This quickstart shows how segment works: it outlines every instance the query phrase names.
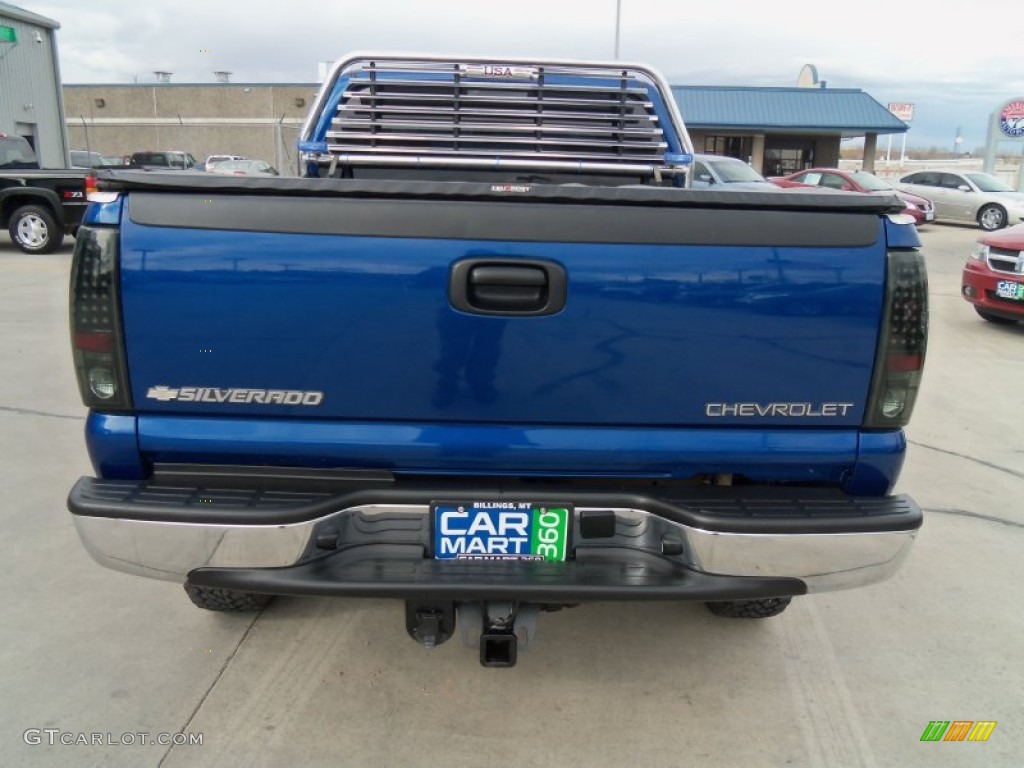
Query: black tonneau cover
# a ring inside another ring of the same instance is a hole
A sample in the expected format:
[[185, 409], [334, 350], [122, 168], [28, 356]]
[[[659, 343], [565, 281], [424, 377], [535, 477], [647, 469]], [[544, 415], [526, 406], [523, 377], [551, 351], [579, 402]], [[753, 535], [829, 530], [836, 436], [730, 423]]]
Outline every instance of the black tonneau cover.
[[185, 171], [159, 172], [104, 170], [97, 173], [99, 189], [110, 191], [144, 190], [148, 191], [258, 194], [297, 196], [453, 200], [551, 201], [603, 205], [632, 205], [692, 208], [713, 208], [841, 212], [871, 214], [900, 213], [906, 206], [893, 194], [875, 194], [782, 190], [765, 192], [697, 190], [650, 186], [600, 186], [564, 184], [540, 184], [525, 182], [466, 182], [234, 176]]

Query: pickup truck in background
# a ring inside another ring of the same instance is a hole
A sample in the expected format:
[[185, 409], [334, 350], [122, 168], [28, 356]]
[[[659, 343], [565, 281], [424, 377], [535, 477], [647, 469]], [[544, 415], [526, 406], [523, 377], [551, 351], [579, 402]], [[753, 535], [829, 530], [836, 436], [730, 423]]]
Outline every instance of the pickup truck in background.
[[70, 167], [91, 169], [98, 168], [125, 168], [125, 158], [115, 156], [103, 155], [97, 152], [88, 150], [78, 150], [72, 149], [69, 151], [70, 161]]
[[203, 170], [205, 166], [197, 162], [193, 156], [188, 152], [176, 150], [166, 150], [164, 151], [144, 151], [132, 153], [128, 159], [127, 166], [131, 168], [141, 168], [166, 171], [198, 169]]
[[336, 63], [315, 101], [299, 141], [304, 179], [103, 171], [76, 248], [71, 275], [72, 346], [95, 476], [80, 478], [67, 500], [81, 539], [95, 560], [117, 570], [181, 583], [197, 606], [215, 610], [259, 609], [275, 594], [402, 598], [408, 634], [428, 648], [461, 631], [486, 666], [510, 666], [535, 635], [538, 612], [592, 600], [699, 601], [726, 617], [766, 617], [780, 613], [795, 595], [874, 583], [891, 575], [906, 557], [923, 518], [912, 498], [894, 493], [926, 350], [927, 280], [915, 228], [894, 196], [689, 189], [692, 144], [663, 77], [639, 64], [355, 54]]
[[82, 220], [87, 204], [87, 171], [78, 171], [73, 169], [41, 170], [30, 144], [23, 137], [0, 134], [0, 227], [7, 229], [13, 243], [23, 252], [37, 254], [51, 253], [59, 247], [67, 234], [74, 234]]

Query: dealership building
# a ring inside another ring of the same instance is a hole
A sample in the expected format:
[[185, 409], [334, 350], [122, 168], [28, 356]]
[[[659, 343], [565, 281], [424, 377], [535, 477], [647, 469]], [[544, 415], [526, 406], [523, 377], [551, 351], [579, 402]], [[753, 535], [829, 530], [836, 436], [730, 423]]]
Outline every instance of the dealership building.
[[60, 26], [56, 21], [0, 1], [0, 133], [24, 137], [34, 149], [43, 168], [61, 168], [67, 165], [67, 142], [61, 102], [62, 95], [55, 33]]
[[767, 176], [785, 175], [808, 167], [836, 167], [839, 162], [841, 141], [846, 138], [864, 137], [864, 170], [873, 170], [878, 135], [904, 134], [909, 127], [868, 94], [858, 89], [835, 89], [820, 87], [765, 87], [673, 86], [672, 90], [697, 151], [741, 158]]

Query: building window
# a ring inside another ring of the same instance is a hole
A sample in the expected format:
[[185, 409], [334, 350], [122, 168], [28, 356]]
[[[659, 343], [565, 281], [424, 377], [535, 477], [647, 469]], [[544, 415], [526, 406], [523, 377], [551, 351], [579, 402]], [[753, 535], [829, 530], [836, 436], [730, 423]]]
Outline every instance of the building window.
[[791, 174], [814, 166], [814, 140], [787, 139], [773, 140], [769, 138], [766, 142], [763, 166], [763, 172], [765, 176], [782, 176]]
[[749, 163], [752, 159], [752, 136], [714, 136], [710, 135], [705, 137], [704, 148], [704, 153], [733, 157]]

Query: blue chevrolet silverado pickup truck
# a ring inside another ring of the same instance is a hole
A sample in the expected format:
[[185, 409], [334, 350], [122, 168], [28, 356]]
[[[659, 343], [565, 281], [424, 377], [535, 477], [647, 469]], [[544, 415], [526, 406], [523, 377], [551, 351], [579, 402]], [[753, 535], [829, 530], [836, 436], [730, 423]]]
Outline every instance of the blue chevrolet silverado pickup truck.
[[904, 431], [919, 387], [927, 335], [927, 279], [914, 226], [889, 196], [689, 189], [692, 144], [662, 76], [636, 64], [357, 54], [338, 61], [320, 91], [300, 138], [302, 177], [273, 179], [104, 171], [76, 244], [71, 277], [71, 331], [78, 384], [89, 412], [85, 438], [95, 471], [72, 488], [68, 505], [88, 553], [109, 568], [181, 583], [198, 607], [216, 610], [259, 609], [275, 594], [402, 598], [408, 634], [428, 648], [450, 639], [458, 624], [487, 666], [510, 666], [534, 636], [538, 612], [592, 600], [700, 601], [721, 616], [761, 618], [780, 613], [795, 595], [874, 583], [892, 574], [906, 557], [923, 517], [913, 499], [892, 493], [905, 455]]

